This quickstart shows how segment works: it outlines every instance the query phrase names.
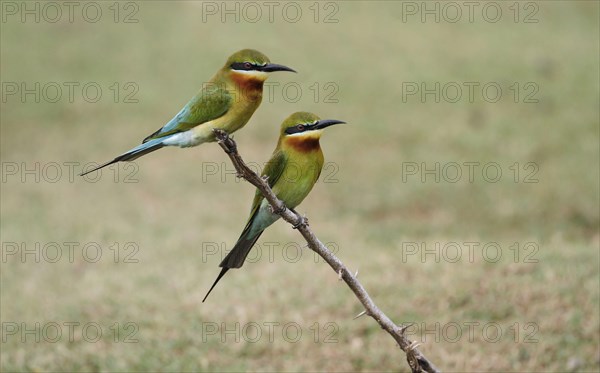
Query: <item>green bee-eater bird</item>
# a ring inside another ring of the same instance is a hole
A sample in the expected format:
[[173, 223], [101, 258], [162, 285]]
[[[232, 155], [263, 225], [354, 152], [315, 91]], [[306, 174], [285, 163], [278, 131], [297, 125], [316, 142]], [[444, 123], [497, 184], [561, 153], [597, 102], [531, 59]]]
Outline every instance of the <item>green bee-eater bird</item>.
[[258, 51], [250, 49], [244, 49], [233, 54], [215, 75], [166, 125], [144, 139], [142, 144], [117, 157], [110, 161], [82, 173], [81, 176], [120, 161], [132, 161], [139, 157], [166, 146], [192, 147], [207, 142], [216, 141], [212, 129], [219, 128], [231, 134], [245, 125], [261, 103], [262, 98], [263, 84], [267, 77], [269, 72], [280, 71], [296, 72], [288, 67], [282, 65], [270, 63], [268, 57]]
[[[300, 204], [309, 193], [318, 179], [321, 172], [324, 160], [323, 155], [319, 142], [323, 129], [329, 126], [346, 122], [335, 120], [322, 120], [314, 114], [305, 112], [297, 112], [288, 117], [281, 125], [280, 135], [276, 148], [261, 174], [268, 177], [267, 182], [277, 196], [288, 208], [293, 209]], [[266, 228], [275, 222], [280, 217], [272, 211], [270, 205], [257, 189], [252, 205], [249, 219], [236, 244], [220, 264], [221, 271], [203, 300], [203, 303], [215, 286], [229, 269], [241, 267], [254, 244]]]

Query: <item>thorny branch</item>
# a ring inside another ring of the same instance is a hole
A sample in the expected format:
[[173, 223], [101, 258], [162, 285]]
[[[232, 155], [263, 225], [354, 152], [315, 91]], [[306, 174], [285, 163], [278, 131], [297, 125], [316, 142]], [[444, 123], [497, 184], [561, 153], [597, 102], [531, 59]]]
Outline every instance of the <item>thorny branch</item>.
[[266, 180], [258, 175], [245, 164], [238, 152], [236, 143], [227, 133], [216, 128], [214, 132], [219, 144], [228, 155], [239, 175], [259, 189], [262, 194], [272, 207], [273, 211], [297, 229], [307, 241], [309, 248], [321, 256], [346, 283], [355, 294], [366, 310], [357, 316], [358, 317], [364, 314], [371, 316], [386, 331], [390, 334], [406, 354], [408, 363], [413, 373], [426, 372], [431, 373], [440, 371], [417, 349], [419, 343], [410, 341], [404, 334], [408, 326], [400, 327], [393, 323], [374, 303], [364, 288], [342, 262], [325, 247], [308, 226], [306, 218], [287, 208], [283, 202], [277, 198], [269, 186]]

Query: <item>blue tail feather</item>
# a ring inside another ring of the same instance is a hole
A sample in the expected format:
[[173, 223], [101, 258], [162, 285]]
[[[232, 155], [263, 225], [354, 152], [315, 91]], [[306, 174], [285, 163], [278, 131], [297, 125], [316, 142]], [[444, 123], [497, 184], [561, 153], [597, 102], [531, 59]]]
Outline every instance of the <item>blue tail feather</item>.
[[144, 155], [164, 147], [163, 143], [164, 139], [155, 139], [146, 142], [113, 159], [90, 170], [87, 170], [79, 175], [82, 176], [110, 165], [122, 161], [132, 161]]

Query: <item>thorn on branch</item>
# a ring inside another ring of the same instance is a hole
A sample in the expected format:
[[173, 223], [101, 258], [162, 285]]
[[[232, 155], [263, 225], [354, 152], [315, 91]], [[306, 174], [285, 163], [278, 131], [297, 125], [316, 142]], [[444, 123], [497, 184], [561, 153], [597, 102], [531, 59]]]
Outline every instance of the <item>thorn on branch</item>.
[[343, 278], [342, 277], [342, 270], [341, 268], [338, 272], [338, 279], [340, 282]]
[[359, 272], [358, 269], [357, 269], [354, 275], [355, 278], [357, 278]]
[[403, 335], [404, 335], [408, 328], [416, 324], [413, 322], [411, 322], [406, 325], [402, 326], [399, 331], [400, 334]]
[[363, 310], [363, 311], [354, 317], [353, 320], [357, 319], [362, 316], [366, 314], [367, 314], [367, 310]]

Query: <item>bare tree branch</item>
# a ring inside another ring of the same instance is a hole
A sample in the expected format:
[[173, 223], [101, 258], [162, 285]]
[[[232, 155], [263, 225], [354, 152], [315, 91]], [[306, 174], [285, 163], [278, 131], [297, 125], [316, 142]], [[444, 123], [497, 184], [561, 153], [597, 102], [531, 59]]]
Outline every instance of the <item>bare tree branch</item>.
[[371, 316], [386, 331], [390, 334], [406, 354], [408, 363], [413, 372], [440, 372], [417, 348], [419, 343], [410, 341], [404, 334], [407, 327], [398, 327], [375, 305], [364, 288], [357, 279], [337, 257], [327, 249], [323, 243], [319, 240], [309, 227], [306, 218], [287, 208], [283, 202], [277, 198], [264, 178], [260, 177], [245, 164], [238, 152], [236, 143], [227, 133], [221, 130], [215, 129], [214, 131], [219, 144], [229, 156], [239, 176], [257, 187], [276, 213], [298, 230], [307, 241], [309, 248], [321, 256], [350, 288], [365, 308], [365, 311], [358, 315], [356, 319], [364, 314]]

